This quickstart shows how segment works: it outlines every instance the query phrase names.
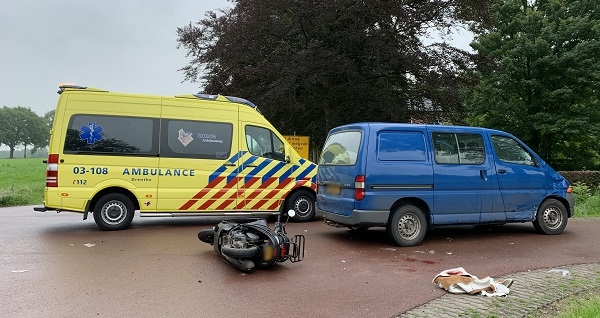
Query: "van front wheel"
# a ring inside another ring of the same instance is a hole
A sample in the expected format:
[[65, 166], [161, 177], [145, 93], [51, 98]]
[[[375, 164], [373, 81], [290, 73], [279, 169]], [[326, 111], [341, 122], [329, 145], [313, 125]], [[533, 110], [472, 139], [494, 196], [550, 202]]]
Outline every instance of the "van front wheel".
[[559, 201], [555, 199], [549, 199], [542, 203], [539, 208], [535, 219], [533, 222], [534, 228], [540, 233], [553, 235], [562, 233], [567, 224], [568, 218], [567, 211], [564, 205]]
[[427, 229], [427, 222], [425, 218], [425, 215], [421, 209], [412, 205], [405, 205], [395, 210], [387, 226], [387, 231], [388, 235], [394, 242], [400, 246], [416, 246], [424, 239]]
[[133, 219], [135, 210], [132, 202], [126, 195], [119, 193], [110, 193], [100, 198], [94, 208], [93, 214], [96, 224], [103, 230], [122, 230], [128, 228]]

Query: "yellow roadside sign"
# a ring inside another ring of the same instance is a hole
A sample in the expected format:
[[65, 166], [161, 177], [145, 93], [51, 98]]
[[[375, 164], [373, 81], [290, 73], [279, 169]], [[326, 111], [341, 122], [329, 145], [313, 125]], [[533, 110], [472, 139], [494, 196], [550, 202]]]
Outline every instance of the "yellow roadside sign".
[[309, 136], [283, 136], [290, 144], [299, 154], [302, 158], [309, 159]]

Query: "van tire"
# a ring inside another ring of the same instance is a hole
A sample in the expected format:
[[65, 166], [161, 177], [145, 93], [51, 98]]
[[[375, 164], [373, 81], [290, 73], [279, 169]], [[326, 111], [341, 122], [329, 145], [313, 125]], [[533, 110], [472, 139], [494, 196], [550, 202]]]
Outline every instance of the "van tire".
[[426, 220], [425, 215], [421, 209], [412, 205], [405, 205], [396, 209], [393, 213], [387, 225], [387, 233], [391, 240], [393, 240], [397, 245], [406, 247], [419, 245], [426, 235], [428, 225]]
[[533, 222], [534, 227], [539, 233], [543, 234], [554, 235], [562, 233], [566, 226], [568, 221], [568, 215], [565, 206], [559, 201], [555, 199], [548, 199], [542, 203], [538, 209], [535, 220]]
[[133, 203], [126, 195], [119, 193], [110, 193], [100, 198], [94, 207], [93, 215], [96, 223], [102, 230], [110, 231], [127, 229], [133, 220], [135, 210]]
[[301, 222], [312, 221], [315, 216], [315, 203], [316, 199], [314, 195], [310, 192], [305, 190], [299, 190], [291, 195], [288, 199], [287, 202], [286, 212], [291, 209], [295, 210], [296, 215], [291, 219], [296, 222]]

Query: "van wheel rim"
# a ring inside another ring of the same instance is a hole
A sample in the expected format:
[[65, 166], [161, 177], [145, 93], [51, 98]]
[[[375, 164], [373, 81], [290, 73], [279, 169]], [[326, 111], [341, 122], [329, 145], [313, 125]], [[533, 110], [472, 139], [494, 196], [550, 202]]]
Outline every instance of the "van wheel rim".
[[127, 208], [122, 202], [118, 201], [110, 201], [103, 206], [101, 213], [102, 218], [105, 223], [113, 225], [121, 223], [125, 218], [127, 214]]
[[398, 224], [398, 228], [400, 236], [405, 239], [410, 240], [416, 238], [419, 234], [421, 230], [421, 224], [419, 220], [416, 215], [412, 214], [404, 214], [400, 219]]
[[563, 221], [563, 216], [560, 210], [556, 207], [549, 207], [544, 211], [543, 215], [543, 219], [544, 223], [547, 227], [551, 229], [555, 229], [560, 227]]
[[310, 200], [309, 200], [305, 197], [300, 197], [295, 201], [294, 205], [294, 209], [296, 213], [300, 216], [304, 216], [309, 215], [312, 211], [312, 206]]

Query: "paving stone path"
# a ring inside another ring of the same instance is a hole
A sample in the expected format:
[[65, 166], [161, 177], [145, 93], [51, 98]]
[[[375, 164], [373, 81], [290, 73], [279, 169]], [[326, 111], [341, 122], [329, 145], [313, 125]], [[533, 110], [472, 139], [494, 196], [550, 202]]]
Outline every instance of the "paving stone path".
[[527, 271], [508, 275], [499, 278], [509, 278], [514, 280], [509, 293], [506, 297], [488, 297], [480, 295], [452, 294], [448, 293], [425, 304], [395, 316], [399, 318], [438, 318], [471, 317], [476, 318], [524, 317], [554, 302], [575, 294], [597, 290], [600, 286], [600, 263], [573, 265]]

